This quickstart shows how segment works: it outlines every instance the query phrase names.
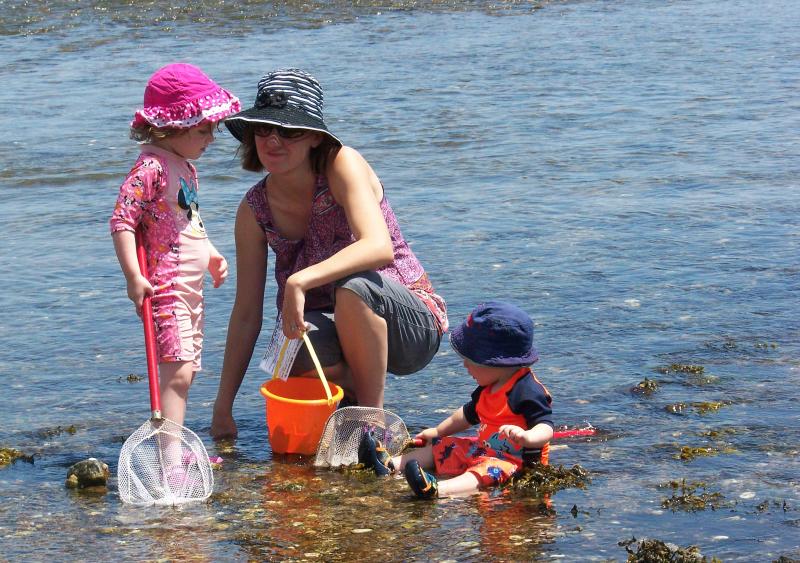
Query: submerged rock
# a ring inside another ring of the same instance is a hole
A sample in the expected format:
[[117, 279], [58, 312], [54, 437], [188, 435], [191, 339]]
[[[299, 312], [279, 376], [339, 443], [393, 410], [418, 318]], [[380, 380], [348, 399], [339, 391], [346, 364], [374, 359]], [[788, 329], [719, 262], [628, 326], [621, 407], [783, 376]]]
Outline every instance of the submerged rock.
[[95, 458], [90, 458], [76, 463], [69, 468], [65, 485], [69, 488], [81, 488], [99, 486], [106, 486], [109, 476], [109, 469], [107, 464]]

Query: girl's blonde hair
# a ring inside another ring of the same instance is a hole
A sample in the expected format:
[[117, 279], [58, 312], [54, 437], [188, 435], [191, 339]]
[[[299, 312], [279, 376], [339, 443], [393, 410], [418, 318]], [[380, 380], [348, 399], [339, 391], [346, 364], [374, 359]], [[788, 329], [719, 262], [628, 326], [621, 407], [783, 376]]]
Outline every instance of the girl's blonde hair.
[[137, 127], [131, 127], [129, 134], [130, 138], [140, 143], [149, 143], [178, 135], [178, 134], [187, 129], [171, 128], [160, 128], [148, 124]]

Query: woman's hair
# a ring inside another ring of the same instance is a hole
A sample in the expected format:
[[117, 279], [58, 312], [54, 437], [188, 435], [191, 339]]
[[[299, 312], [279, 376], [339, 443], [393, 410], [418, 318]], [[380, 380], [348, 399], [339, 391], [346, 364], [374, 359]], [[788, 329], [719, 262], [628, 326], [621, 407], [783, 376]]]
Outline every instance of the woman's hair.
[[[255, 172], [263, 172], [264, 168], [258, 156], [253, 128], [248, 126], [243, 133], [242, 141], [237, 151], [241, 161], [242, 167], [245, 170]], [[322, 140], [318, 146], [310, 149], [310, 158], [312, 171], [316, 174], [322, 174], [326, 170], [329, 160], [334, 157], [340, 147], [339, 143], [333, 140], [329, 135], [322, 133]]]
[[140, 127], [131, 127], [129, 134], [130, 138], [140, 143], [148, 143], [161, 140], [178, 134], [187, 129], [169, 128], [159, 128], [148, 124]]

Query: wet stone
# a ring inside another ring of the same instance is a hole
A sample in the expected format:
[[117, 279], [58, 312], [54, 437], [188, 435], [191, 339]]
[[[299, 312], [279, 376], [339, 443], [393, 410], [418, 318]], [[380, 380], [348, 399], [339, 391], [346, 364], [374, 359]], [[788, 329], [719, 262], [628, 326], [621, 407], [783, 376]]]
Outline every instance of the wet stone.
[[73, 465], [69, 468], [65, 485], [69, 488], [81, 488], [102, 486], [106, 486], [109, 476], [109, 469], [107, 464], [95, 458], [89, 458]]

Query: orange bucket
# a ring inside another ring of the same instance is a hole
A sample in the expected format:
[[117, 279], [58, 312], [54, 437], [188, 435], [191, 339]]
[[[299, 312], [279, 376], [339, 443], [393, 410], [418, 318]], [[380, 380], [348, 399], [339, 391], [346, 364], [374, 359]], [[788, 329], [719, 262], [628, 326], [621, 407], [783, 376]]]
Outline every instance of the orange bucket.
[[321, 380], [302, 377], [294, 377], [284, 381], [280, 379], [269, 380], [262, 385], [260, 391], [266, 400], [266, 419], [272, 451], [280, 454], [289, 453], [310, 455], [315, 453], [325, 424], [343, 396], [343, 389], [333, 383], [329, 383], [333, 400], [330, 404]]
[[294, 377], [284, 380], [274, 377], [262, 385], [260, 390], [266, 401], [266, 419], [272, 451], [279, 454], [289, 453], [310, 455], [315, 453], [325, 425], [329, 417], [335, 410], [344, 393], [342, 388], [326, 380], [318, 359], [307, 335], [303, 333], [303, 338], [317, 370], [319, 378]]

